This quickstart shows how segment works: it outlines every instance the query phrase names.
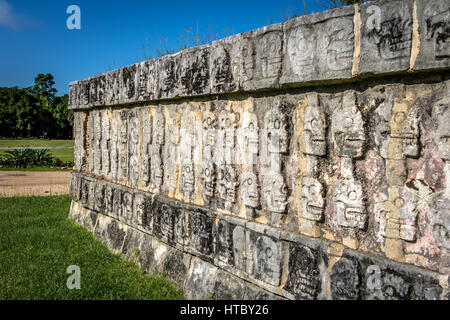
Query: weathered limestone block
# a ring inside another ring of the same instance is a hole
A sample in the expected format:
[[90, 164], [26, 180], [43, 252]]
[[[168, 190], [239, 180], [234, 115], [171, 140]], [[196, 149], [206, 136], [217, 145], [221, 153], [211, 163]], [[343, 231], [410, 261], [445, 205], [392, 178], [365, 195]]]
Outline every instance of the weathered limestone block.
[[246, 233], [246, 259], [247, 263], [246, 268], [247, 273], [253, 277], [274, 286], [279, 286], [281, 279], [281, 264], [283, 260], [282, 257], [282, 246], [280, 242], [270, 237], [254, 232], [248, 230]]
[[242, 72], [241, 87], [245, 90], [252, 90], [260, 88], [270, 88], [279, 86], [278, 82], [281, 74], [283, 54], [283, 31], [282, 24], [275, 24], [270, 26], [265, 27], [242, 34]]
[[106, 79], [105, 100], [105, 104], [107, 105], [111, 105], [118, 104], [121, 98], [120, 96], [122, 89], [122, 80], [121, 82], [122, 74], [122, 69], [118, 69], [118, 70], [111, 71], [107, 73], [106, 74]]
[[352, 69], [354, 45], [354, 31], [353, 20], [354, 8], [351, 6], [341, 8], [292, 19], [284, 23], [283, 73], [280, 82], [282, 85], [300, 82], [307, 82], [316, 80], [331, 79], [341, 79], [350, 78], [352, 74]]
[[147, 60], [149, 61], [144, 61], [138, 64], [137, 69], [137, 101], [144, 101], [153, 100], [157, 98], [158, 81], [158, 77], [159, 73], [157, 60]]
[[215, 219], [215, 214], [200, 209], [195, 211], [189, 211], [188, 216], [188, 223], [187, 228], [189, 236], [189, 249], [200, 256], [204, 260], [208, 261], [212, 261], [214, 252], [214, 240], [216, 232]]
[[382, 1], [365, 3], [360, 6], [361, 22], [361, 43], [359, 73], [383, 73], [396, 72], [408, 70], [410, 63], [410, 57], [412, 44], [413, 26], [413, 1], [409, 0], [402, 0], [398, 1]]
[[138, 74], [139, 76], [138, 70], [139, 64], [136, 64], [124, 67], [123, 66], [121, 73], [121, 94], [119, 97], [119, 103], [125, 103], [132, 102], [136, 101], [138, 88]]
[[289, 250], [289, 274], [284, 289], [294, 295], [295, 299], [300, 300], [308, 299], [309, 300], [321, 298], [324, 298], [323, 292], [322, 275], [324, 269], [325, 271], [325, 260], [320, 250], [313, 249], [301, 244], [291, 244]]
[[381, 300], [435, 300], [440, 299], [443, 291], [438, 279], [433, 275], [416, 268], [408, 268], [397, 263], [392, 263], [366, 256], [356, 255], [348, 253], [343, 255], [333, 267], [330, 274], [332, 299], [366, 299], [370, 300], [374, 299]]
[[417, 58], [413, 67], [414, 70], [430, 69], [450, 66], [450, 5], [447, 1], [433, 0], [428, 1], [416, 1], [419, 38], [419, 50]]
[[189, 299], [197, 300], [206, 299], [213, 297], [215, 287], [216, 279], [218, 272], [218, 268], [213, 266], [212, 265], [197, 258], [192, 258], [191, 266], [188, 272], [189, 275], [186, 281], [184, 288], [184, 292], [185, 296]]
[[216, 93], [233, 92], [238, 90], [240, 85], [241, 67], [242, 56], [241, 49], [242, 36], [239, 34], [224, 39], [213, 41], [210, 51], [210, 60], [209, 64], [210, 68], [210, 73], [211, 93]]
[[245, 288], [244, 281], [240, 280], [236, 277], [232, 276], [227, 273], [219, 271], [216, 277], [216, 281], [214, 287], [213, 299], [220, 300], [242, 300], [244, 296]]
[[181, 53], [177, 53], [175, 54], [167, 55], [157, 60], [158, 62], [157, 69], [159, 74], [158, 81], [158, 98], [161, 99], [169, 98], [173, 98], [179, 95], [179, 72], [178, 70], [180, 66]]
[[187, 96], [205, 94], [209, 94], [211, 86], [210, 85], [210, 48], [209, 44], [204, 46], [196, 47], [184, 50], [182, 52], [179, 70], [178, 85], [180, 89], [180, 95]]

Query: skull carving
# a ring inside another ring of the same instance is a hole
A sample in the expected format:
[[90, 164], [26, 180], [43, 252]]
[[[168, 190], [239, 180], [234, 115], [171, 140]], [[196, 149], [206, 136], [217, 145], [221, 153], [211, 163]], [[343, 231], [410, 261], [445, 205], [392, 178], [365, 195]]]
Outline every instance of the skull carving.
[[244, 143], [247, 153], [256, 155], [259, 151], [259, 131], [258, 120], [256, 114], [250, 113], [246, 118], [245, 116], [243, 120], [244, 136]]
[[236, 194], [236, 190], [239, 185], [236, 174], [235, 170], [232, 165], [222, 165], [219, 174], [219, 185], [221, 186], [220, 191], [220, 195], [222, 199], [231, 203], [235, 202]]
[[315, 221], [319, 221], [322, 219], [325, 205], [325, 202], [323, 196], [323, 189], [322, 185], [319, 181], [314, 178], [308, 177], [304, 177], [302, 180], [302, 217], [308, 220]]
[[286, 116], [280, 110], [281, 103], [278, 99], [274, 101], [274, 105], [271, 110], [269, 110], [265, 117], [265, 127], [267, 132], [268, 144], [268, 149], [269, 153], [288, 153], [288, 141], [287, 120]]
[[266, 198], [266, 202], [268, 207], [270, 211], [277, 213], [284, 213], [286, 209], [287, 203], [288, 189], [283, 177], [280, 173], [271, 173], [271, 177], [269, 177], [269, 181], [265, 189]]
[[205, 198], [210, 198], [214, 197], [215, 184], [216, 180], [215, 169], [213, 162], [208, 161], [204, 161], [202, 165], [201, 172], [201, 181], [203, 190], [203, 194]]
[[354, 39], [353, 30], [353, 23], [350, 19], [343, 18], [339, 19], [332, 19], [332, 30], [327, 34], [328, 38], [327, 57], [327, 63], [328, 67], [332, 70], [343, 70], [348, 69], [352, 67], [353, 53], [353, 37]]
[[239, 269], [243, 269], [244, 267], [244, 260], [245, 238], [245, 232], [243, 228], [239, 226], [236, 226], [233, 231], [232, 237], [233, 245], [233, 255], [234, 265]]
[[306, 25], [302, 25], [298, 27], [289, 31], [289, 36], [287, 46], [288, 55], [291, 63], [291, 67], [294, 74], [299, 75], [312, 75], [315, 70], [314, 62], [314, 58], [316, 50], [317, 34], [310, 26]]
[[136, 215], [137, 224], [140, 226], [144, 226], [146, 224], [145, 207], [145, 198], [144, 194], [140, 193], [135, 193], [134, 198], [134, 211]]
[[374, 28], [369, 32], [368, 36], [373, 38], [374, 41], [378, 48], [379, 55], [382, 59], [389, 60], [401, 58], [405, 57], [409, 57], [411, 45], [412, 33], [412, 19], [410, 13], [410, 9], [407, 3], [400, 3], [402, 7], [398, 8], [396, 3], [396, 10], [389, 10], [389, 8], [383, 12], [383, 18], [380, 24], [380, 28]]
[[130, 223], [132, 218], [133, 212], [133, 196], [130, 192], [125, 192], [124, 194], [123, 192], [122, 205], [122, 221], [126, 223]]
[[212, 54], [213, 60], [213, 68], [212, 83], [214, 88], [219, 92], [224, 91], [228, 88], [232, 89], [234, 86], [232, 83], [233, 79], [230, 55], [226, 49], [222, 45], [218, 44], [214, 49]]
[[258, 180], [256, 175], [252, 169], [246, 169], [241, 178], [241, 193], [244, 205], [248, 207], [255, 208], [259, 207], [259, 201]]
[[215, 114], [213, 112], [207, 111], [202, 116], [202, 121], [204, 132], [204, 145], [213, 147], [215, 145], [216, 139], [216, 134], [215, 130], [217, 123], [217, 118]]
[[176, 76], [176, 70], [175, 63], [172, 59], [168, 58], [167, 58], [163, 61], [163, 65], [161, 71], [162, 85], [162, 89], [163, 93], [167, 95], [170, 92], [175, 88], [176, 82], [177, 81]]
[[318, 156], [322, 156], [326, 155], [326, 128], [325, 115], [321, 107], [315, 107], [308, 105], [305, 109], [304, 125], [305, 145], [305, 154]]
[[259, 57], [259, 61], [260, 66], [258, 69], [262, 78], [272, 78], [277, 77], [281, 68], [282, 58], [282, 32], [278, 31], [269, 31], [261, 36], [256, 43], [257, 49], [257, 56]]
[[259, 275], [262, 280], [269, 283], [273, 285], [279, 285], [280, 267], [280, 256], [279, 251], [277, 245], [273, 240], [268, 237], [263, 236], [259, 236], [256, 241], [256, 247], [257, 269]]
[[450, 105], [450, 97], [446, 97], [441, 99], [434, 103], [432, 111], [432, 116], [435, 123], [435, 127], [437, 139], [438, 148], [441, 157], [443, 161], [450, 161]]
[[426, 39], [433, 41], [435, 56], [438, 59], [444, 59], [450, 57], [450, 9], [447, 2], [437, 1], [435, 2], [427, 2], [427, 5], [424, 11], [424, 15], [427, 17], [426, 22]]
[[335, 111], [332, 126], [332, 130], [336, 151], [338, 156], [342, 157], [357, 158], [363, 156], [363, 148], [365, 141], [364, 125], [362, 116], [356, 105], [354, 93], [344, 94], [342, 106]]
[[346, 180], [340, 180], [336, 183], [334, 191], [337, 221], [340, 226], [353, 228], [364, 229], [366, 220], [366, 212], [363, 201], [363, 197], [361, 184], [355, 179], [351, 178]]
[[185, 197], [190, 198], [190, 196], [194, 193], [195, 179], [194, 165], [190, 159], [184, 159], [182, 164], [181, 171], [180, 187], [180, 191]]
[[163, 168], [162, 164], [161, 157], [158, 151], [156, 151], [151, 158], [151, 180], [154, 188], [158, 188], [162, 185], [163, 181]]
[[173, 236], [174, 224], [174, 215], [173, 210], [169, 205], [163, 204], [162, 204], [160, 208], [160, 215], [161, 223], [160, 225], [162, 238], [167, 241], [172, 240]]
[[417, 108], [413, 108], [408, 110], [408, 104], [401, 102], [396, 102], [394, 106], [391, 123], [391, 137], [395, 139], [399, 139], [401, 141], [402, 151], [405, 156], [409, 156], [413, 157], [418, 155], [419, 149], [419, 121], [418, 112]]
[[233, 255], [232, 246], [232, 237], [229, 224], [225, 221], [224, 220], [220, 220], [218, 224], [218, 256], [219, 260], [226, 263], [230, 263], [232, 259]]
[[133, 99], [135, 95], [136, 91], [136, 65], [134, 65], [127, 67], [123, 68], [122, 74], [123, 76], [123, 85], [124, 95], [126, 99]]
[[165, 118], [163, 114], [160, 110], [157, 110], [154, 117], [153, 133], [154, 135], [153, 140], [156, 144], [160, 145], [164, 145], [165, 141]]

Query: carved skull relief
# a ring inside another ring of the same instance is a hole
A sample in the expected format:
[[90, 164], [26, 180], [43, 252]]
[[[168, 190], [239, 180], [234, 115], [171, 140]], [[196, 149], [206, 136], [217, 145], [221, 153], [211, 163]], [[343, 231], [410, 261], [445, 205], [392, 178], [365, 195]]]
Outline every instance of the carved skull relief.
[[284, 213], [286, 209], [287, 203], [288, 189], [283, 177], [280, 173], [273, 173], [268, 179], [268, 183], [265, 188], [266, 203], [270, 211], [278, 213]]
[[268, 149], [269, 153], [288, 153], [288, 141], [287, 120], [286, 116], [282, 113], [280, 109], [281, 103], [279, 99], [276, 99], [273, 106], [267, 113], [265, 117], [265, 126], [267, 133], [267, 137]]
[[190, 198], [193, 193], [194, 193], [195, 181], [195, 172], [194, 165], [190, 159], [184, 159], [182, 165], [181, 170], [180, 187], [180, 191], [185, 197]]
[[362, 116], [356, 105], [355, 97], [353, 93], [346, 93], [343, 98], [342, 106], [335, 111], [334, 113], [332, 125], [332, 134], [334, 138], [335, 148], [338, 156], [343, 157], [355, 158], [363, 156], [363, 148], [365, 141], [364, 125]]
[[259, 199], [258, 180], [256, 175], [250, 167], [243, 172], [241, 179], [241, 194], [243, 201], [244, 205], [251, 208], [257, 208], [259, 205]]
[[274, 285], [279, 285], [279, 277], [281, 269], [280, 264], [280, 253], [277, 245], [271, 238], [263, 236], [259, 236], [256, 241], [256, 255], [257, 271], [261, 279], [266, 282], [270, 283]]
[[366, 220], [366, 212], [363, 200], [363, 196], [361, 184], [356, 179], [339, 180], [335, 185], [334, 193], [336, 210], [337, 221], [340, 226], [353, 228], [364, 229]]
[[136, 216], [136, 220], [138, 225], [143, 227], [146, 223], [145, 208], [145, 198], [144, 194], [140, 193], [135, 193], [134, 198], [134, 212]]
[[203, 196], [207, 198], [211, 198], [214, 197], [214, 194], [216, 178], [214, 163], [210, 161], [205, 161], [202, 163], [201, 172], [201, 180], [203, 192]]
[[323, 187], [321, 183], [317, 179], [309, 177], [304, 177], [302, 180], [302, 210], [301, 214], [304, 219], [315, 221], [319, 221], [322, 219], [325, 206], [325, 201], [323, 197]]
[[304, 127], [305, 143], [305, 154], [318, 156], [322, 156], [326, 155], [326, 129], [325, 114], [322, 107], [315, 107], [308, 105], [305, 109]]
[[164, 145], [165, 143], [165, 118], [162, 112], [163, 111], [157, 110], [154, 117], [153, 134], [154, 134], [153, 141], [155, 143], [159, 145]]
[[317, 40], [317, 33], [309, 26], [306, 25], [297, 27], [289, 31], [289, 35], [287, 47], [288, 55], [291, 63], [291, 67], [294, 74], [299, 75], [311, 75], [315, 70], [314, 59], [315, 51]]
[[243, 118], [243, 123], [242, 125], [244, 129], [243, 131], [244, 135], [244, 143], [247, 153], [252, 154], [258, 154], [259, 150], [259, 130], [258, 121], [257, 117], [255, 113], [251, 113]]
[[450, 101], [450, 97], [446, 97], [439, 100], [433, 104], [432, 115], [433, 119], [435, 122], [435, 128], [438, 147], [439, 152], [441, 157], [444, 161], [450, 161]]
[[450, 58], [450, 9], [448, 5], [445, 1], [429, 1], [424, 11], [425, 16], [429, 17], [426, 21], [426, 39], [433, 41], [435, 56], [438, 59]]

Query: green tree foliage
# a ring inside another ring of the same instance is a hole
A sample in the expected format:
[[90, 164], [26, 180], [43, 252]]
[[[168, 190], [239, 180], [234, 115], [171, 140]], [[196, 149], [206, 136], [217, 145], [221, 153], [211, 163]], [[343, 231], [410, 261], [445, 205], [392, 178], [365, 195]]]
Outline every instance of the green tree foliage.
[[33, 87], [23, 88], [14, 87], [10, 88], [0, 87], [0, 136], [5, 137], [16, 137], [61, 138], [68, 139], [72, 138], [73, 112], [68, 109], [68, 95], [60, 96], [56, 96], [57, 90], [53, 87], [55, 83], [54, 78], [51, 74], [38, 74]]

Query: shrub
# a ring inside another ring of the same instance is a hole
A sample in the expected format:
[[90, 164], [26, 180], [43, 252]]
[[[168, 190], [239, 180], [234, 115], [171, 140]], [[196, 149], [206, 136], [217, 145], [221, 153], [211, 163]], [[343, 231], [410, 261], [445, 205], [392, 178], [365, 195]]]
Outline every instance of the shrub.
[[10, 167], [23, 168], [37, 166], [52, 166], [56, 167], [67, 166], [73, 165], [71, 161], [65, 163], [60, 160], [52, 155], [48, 149], [14, 149], [6, 152], [0, 159], [0, 165]]

